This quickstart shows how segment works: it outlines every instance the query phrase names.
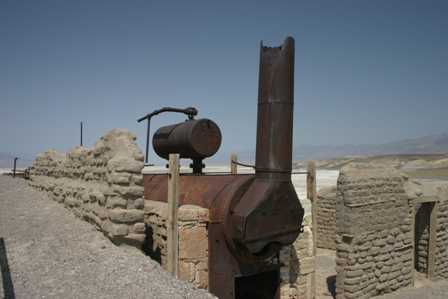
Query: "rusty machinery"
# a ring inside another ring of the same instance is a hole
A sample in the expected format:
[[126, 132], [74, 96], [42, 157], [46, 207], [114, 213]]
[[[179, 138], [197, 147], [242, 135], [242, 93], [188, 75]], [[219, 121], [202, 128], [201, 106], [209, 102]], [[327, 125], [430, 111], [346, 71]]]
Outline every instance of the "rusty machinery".
[[[210, 212], [210, 222], [208, 227], [209, 257], [209, 291], [221, 298], [279, 298], [280, 270], [279, 251], [281, 247], [292, 244], [300, 233], [304, 212], [291, 181], [294, 87], [294, 38], [288, 37], [280, 47], [266, 47], [261, 44], [260, 54], [257, 130], [255, 174], [202, 174], [202, 159], [211, 156], [218, 150], [221, 140], [221, 134], [217, 125], [210, 120], [204, 119], [194, 120], [193, 116], [198, 113], [194, 108], [180, 109], [176, 111], [189, 115], [189, 119], [182, 123], [160, 128], [153, 136], [153, 146], [156, 153], [166, 159], [169, 153], [179, 153], [182, 158], [189, 158], [193, 160], [193, 174], [183, 174], [180, 178], [180, 192], [179, 205], [192, 204], [207, 208]], [[147, 200], [167, 201], [167, 174], [144, 174], [144, 195]], [[150, 118], [150, 114], [140, 119]]]

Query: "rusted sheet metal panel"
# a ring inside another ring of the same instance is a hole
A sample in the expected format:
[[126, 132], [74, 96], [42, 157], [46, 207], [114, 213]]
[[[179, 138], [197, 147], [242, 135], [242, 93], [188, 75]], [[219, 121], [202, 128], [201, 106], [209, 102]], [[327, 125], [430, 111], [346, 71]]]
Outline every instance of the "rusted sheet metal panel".
[[[190, 204], [197, 205], [206, 208], [210, 208], [212, 202], [225, 187], [231, 183], [253, 179], [254, 175], [248, 174], [250, 175], [180, 175], [180, 186], [179, 205]], [[144, 198], [150, 200], [166, 202], [167, 198], [168, 174], [146, 174], [143, 176], [144, 180]]]
[[236, 278], [259, 274], [264, 272], [273, 271], [279, 272], [280, 266], [279, 259], [276, 257], [266, 260], [254, 260], [242, 261], [235, 256], [235, 252], [229, 250], [224, 231], [224, 226], [218, 223], [210, 223], [208, 230], [209, 244], [209, 290], [219, 298], [227, 299], [236, 298], [263, 298], [276, 299], [280, 298], [279, 292], [272, 298], [263, 293], [263, 285], [255, 283], [249, 287], [254, 287], [254, 291], [244, 296], [237, 297], [236, 282]]
[[300, 205], [292, 183], [287, 181], [270, 181], [257, 178], [250, 186], [239, 201], [229, 212], [229, 220], [225, 228], [229, 231], [232, 241], [238, 243], [239, 247], [247, 249], [250, 253], [259, 256], [271, 256], [279, 250], [281, 246], [288, 245], [294, 242], [298, 236], [303, 216], [303, 210]]

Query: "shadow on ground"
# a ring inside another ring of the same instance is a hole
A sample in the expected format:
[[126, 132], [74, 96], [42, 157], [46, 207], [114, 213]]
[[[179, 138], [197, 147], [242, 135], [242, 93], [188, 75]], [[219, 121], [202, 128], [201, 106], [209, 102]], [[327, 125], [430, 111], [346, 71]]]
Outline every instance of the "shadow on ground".
[[3, 238], [0, 238], [0, 266], [2, 278], [4, 297], [6, 299], [14, 299], [15, 297], [14, 289], [8, 262], [5, 243]]

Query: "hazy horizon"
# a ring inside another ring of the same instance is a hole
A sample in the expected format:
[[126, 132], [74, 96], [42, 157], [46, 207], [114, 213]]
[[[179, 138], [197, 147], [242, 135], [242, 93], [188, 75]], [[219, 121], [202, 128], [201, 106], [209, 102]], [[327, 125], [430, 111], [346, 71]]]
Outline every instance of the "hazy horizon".
[[[351, 157], [394, 155], [412, 155], [443, 154], [448, 156], [448, 132], [440, 134], [397, 140], [388, 143], [376, 144], [355, 144], [333, 145], [301, 145], [293, 148], [293, 161], [306, 160], [321, 160]], [[224, 152], [221, 150], [214, 156], [203, 161], [209, 166], [220, 166], [227, 165], [231, 153], [236, 153], [240, 161], [248, 163], [254, 163], [255, 157], [255, 147], [229, 152]], [[24, 153], [16, 155], [9, 153], [0, 152], [0, 168], [4, 167], [8, 168], [12, 166], [14, 156], [19, 156], [18, 166], [23, 167], [30, 166], [35, 157], [39, 153]], [[150, 153], [150, 163], [161, 166], [168, 162], [158, 157], [154, 153]], [[185, 166], [189, 165], [190, 159], [182, 159], [181, 164]], [[144, 149], [141, 148], [143, 154]]]

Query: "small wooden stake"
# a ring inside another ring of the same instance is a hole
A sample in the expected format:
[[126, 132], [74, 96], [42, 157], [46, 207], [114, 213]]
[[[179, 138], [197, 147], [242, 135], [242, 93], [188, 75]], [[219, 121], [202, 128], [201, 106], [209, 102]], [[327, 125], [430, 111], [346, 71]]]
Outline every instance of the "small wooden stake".
[[437, 217], [439, 206], [439, 205], [438, 201], [436, 201], [432, 203], [432, 207], [430, 215], [429, 233], [428, 256], [428, 261], [427, 278], [431, 280], [435, 278], [435, 258], [436, 254], [437, 230]]
[[169, 167], [168, 190], [168, 208], [167, 231], [167, 270], [177, 277], [178, 273], [178, 239], [178, 211], [179, 189], [179, 154], [169, 154]]
[[310, 201], [312, 205], [311, 209], [312, 217], [312, 222], [313, 244], [313, 254], [316, 255], [317, 241], [317, 214], [316, 216], [317, 210], [317, 196], [316, 173], [316, 167], [314, 161], [309, 161], [307, 168], [307, 196]]
[[413, 269], [412, 274], [412, 286], [415, 286], [415, 267], [415, 252], [416, 248], [415, 227], [416, 213], [415, 202], [413, 201], [411, 202], [409, 202], [411, 207], [411, 221], [413, 241], [412, 244], [412, 265]]
[[237, 162], [237, 155], [235, 154], [231, 154], [230, 163], [230, 168], [231, 174], [237, 174], [237, 164], [233, 163], [233, 162]]

